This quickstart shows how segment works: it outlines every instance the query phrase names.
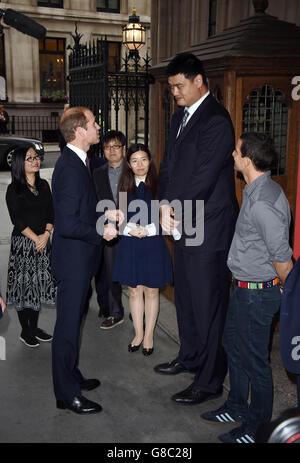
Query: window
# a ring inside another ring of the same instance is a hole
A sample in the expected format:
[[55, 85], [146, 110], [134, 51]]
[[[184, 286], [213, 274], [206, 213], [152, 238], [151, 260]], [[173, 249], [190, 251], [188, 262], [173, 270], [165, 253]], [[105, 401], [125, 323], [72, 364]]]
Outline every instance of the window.
[[121, 42], [111, 42], [98, 40], [97, 44], [98, 48], [98, 52], [99, 56], [102, 56], [102, 48], [100, 47], [107, 47], [108, 63], [107, 62], [108, 72], [112, 73], [121, 71], [120, 70], [121, 64]]
[[277, 156], [276, 162], [272, 168], [272, 175], [284, 175], [286, 167], [287, 134], [288, 128], [288, 107], [285, 101], [285, 95], [279, 90], [274, 90], [272, 86], [268, 85], [264, 85], [261, 89], [255, 89], [248, 95], [247, 100], [243, 108], [243, 132], [257, 132], [267, 134], [273, 139], [278, 157]]
[[111, 12], [120, 13], [120, 0], [97, 0], [97, 11], [107, 12]]
[[111, 72], [117, 72], [120, 70], [121, 50], [121, 43], [119, 42], [109, 42], [108, 45], [108, 71]]
[[62, 102], [67, 100], [66, 95], [65, 62], [65, 39], [57, 38], [48, 38], [39, 41], [40, 76], [41, 100], [43, 102]]
[[209, 3], [209, 14], [208, 33], [208, 37], [209, 37], [216, 34], [216, 30], [217, 10], [217, 0], [210, 0]]
[[38, 6], [50, 7], [57, 8], [63, 8], [63, 0], [38, 0]]

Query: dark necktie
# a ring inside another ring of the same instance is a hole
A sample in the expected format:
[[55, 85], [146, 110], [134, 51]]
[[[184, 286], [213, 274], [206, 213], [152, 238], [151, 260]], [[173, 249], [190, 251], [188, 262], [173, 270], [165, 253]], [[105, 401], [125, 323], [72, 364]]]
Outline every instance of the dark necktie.
[[184, 113], [180, 127], [180, 129], [179, 129], [177, 137], [179, 137], [186, 125], [188, 116], [189, 116], [189, 112], [187, 108], [185, 108], [184, 111]]
[[85, 163], [89, 173], [89, 175], [91, 175], [90, 164], [90, 160], [87, 156], [85, 162]]

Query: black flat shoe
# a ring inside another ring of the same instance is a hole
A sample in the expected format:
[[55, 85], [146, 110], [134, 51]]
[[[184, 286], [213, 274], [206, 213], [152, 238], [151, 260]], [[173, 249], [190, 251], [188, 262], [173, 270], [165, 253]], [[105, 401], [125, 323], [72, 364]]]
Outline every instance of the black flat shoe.
[[57, 400], [56, 404], [58, 409], [67, 409], [72, 411], [78, 414], [89, 414], [101, 412], [102, 408], [100, 404], [91, 401], [82, 396], [76, 396], [70, 401], [72, 402], [66, 402], [59, 400]]
[[128, 346], [128, 352], [134, 352], [138, 351], [141, 345], [141, 343], [138, 345], [132, 345], [131, 342]]
[[143, 347], [142, 352], [144, 356], [148, 356], [152, 355], [153, 351], [154, 351], [154, 347], [150, 348], [144, 348]]

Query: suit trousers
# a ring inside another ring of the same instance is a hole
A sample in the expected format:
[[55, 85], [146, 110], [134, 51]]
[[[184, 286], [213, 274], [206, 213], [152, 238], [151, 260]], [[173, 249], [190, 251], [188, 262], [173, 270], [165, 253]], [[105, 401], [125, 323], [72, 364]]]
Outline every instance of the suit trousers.
[[57, 281], [57, 318], [53, 336], [52, 347], [52, 363], [54, 390], [56, 399], [68, 402], [75, 396], [81, 395], [80, 383], [83, 381], [83, 377], [78, 368], [79, 352], [80, 329], [91, 278], [86, 277], [81, 280], [73, 280], [65, 279]]
[[109, 315], [118, 318], [122, 319], [124, 316], [124, 308], [122, 302], [122, 287], [120, 283], [113, 281], [113, 276], [115, 257], [117, 249], [118, 242], [112, 243], [104, 244], [103, 249], [103, 253], [105, 265], [107, 282], [108, 292], [108, 299]]
[[196, 251], [187, 250], [175, 244], [174, 249], [174, 266], [175, 300], [180, 341], [178, 360], [184, 367], [195, 371], [194, 387], [199, 390], [210, 393], [217, 393], [222, 386], [227, 370], [227, 364], [226, 355], [222, 345], [222, 338], [229, 298], [230, 274], [227, 264], [228, 251], [209, 252], [203, 253]]

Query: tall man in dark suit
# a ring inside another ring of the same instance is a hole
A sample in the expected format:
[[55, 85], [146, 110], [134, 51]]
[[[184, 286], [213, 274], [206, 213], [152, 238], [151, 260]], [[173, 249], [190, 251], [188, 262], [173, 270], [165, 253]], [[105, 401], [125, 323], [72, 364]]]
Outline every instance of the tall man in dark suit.
[[[125, 151], [126, 139], [123, 133], [119, 131], [112, 130], [102, 137], [102, 141], [104, 153], [107, 163], [94, 170], [93, 177], [98, 201], [105, 200], [111, 201], [112, 208], [111, 211], [115, 214], [117, 207], [117, 197], [118, 183], [122, 171]], [[109, 312], [106, 318], [99, 327], [102, 329], [111, 329], [123, 322], [124, 318], [124, 308], [122, 302], [122, 287], [119, 282], [113, 282], [113, 273], [115, 256], [119, 240], [119, 236], [114, 239], [103, 244], [103, 255], [106, 272], [106, 278], [108, 290], [108, 308]], [[109, 209], [105, 212], [108, 213]]]
[[[175, 300], [180, 340], [180, 350], [177, 358], [171, 362], [158, 365], [154, 369], [157, 373], [173, 375], [187, 371], [195, 372], [194, 382], [186, 389], [172, 396], [173, 400], [178, 403], [191, 404], [199, 403], [221, 395], [223, 382], [227, 369], [226, 357], [221, 342], [227, 306], [230, 275], [226, 263], [228, 253], [234, 230], [238, 209], [235, 193], [232, 153], [235, 144], [233, 127], [229, 114], [213, 97], [208, 90], [207, 81], [202, 64], [195, 55], [182, 53], [178, 55], [168, 64], [167, 71], [169, 86], [177, 104], [182, 107], [173, 117], [165, 155], [160, 167], [159, 180], [159, 199], [168, 201], [179, 200], [182, 206], [182, 216], [177, 218], [171, 205], [162, 205], [161, 210], [161, 224], [164, 231], [169, 233], [182, 222], [182, 237], [174, 242], [174, 268]], [[198, 201], [204, 201], [204, 238], [203, 243], [195, 236], [191, 238], [189, 229], [195, 227], [197, 232], [202, 227], [196, 214]], [[192, 212], [192, 223], [184, 223], [182, 219], [188, 206]]]
[[[98, 404], [87, 399], [81, 395], [81, 390], [90, 390], [101, 385], [98, 379], [85, 379], [78, 368], [80, 328], [88, 291], [91, 279], [98, 269], [100, 257], [100, 248], [102, 237], [96, 232], [96, 196], [88, 166], [86, 162], [87, 152], [91, 145], [99, 142], [99, 127], [90, 109], [79, 107], [75, 107], [66, 111], [62, 116], [60, 123], [60, 129], [67, 144], [57, 162], [54, 171], [52, 179], [52, 188], [55, 217], [52, 252], [52, 269], [57, 281], [58, 288], [57, 301], [57, 318], [53, 337], [52, 350], [54, 391], [57, 401], [57, 407], [61, 409], [69, 409], [77, 413], [93, 413], [100, 412], [102, 407]], [[108, 240], [115, 237], [116, 233], [106, 228], [103, 237]]]

